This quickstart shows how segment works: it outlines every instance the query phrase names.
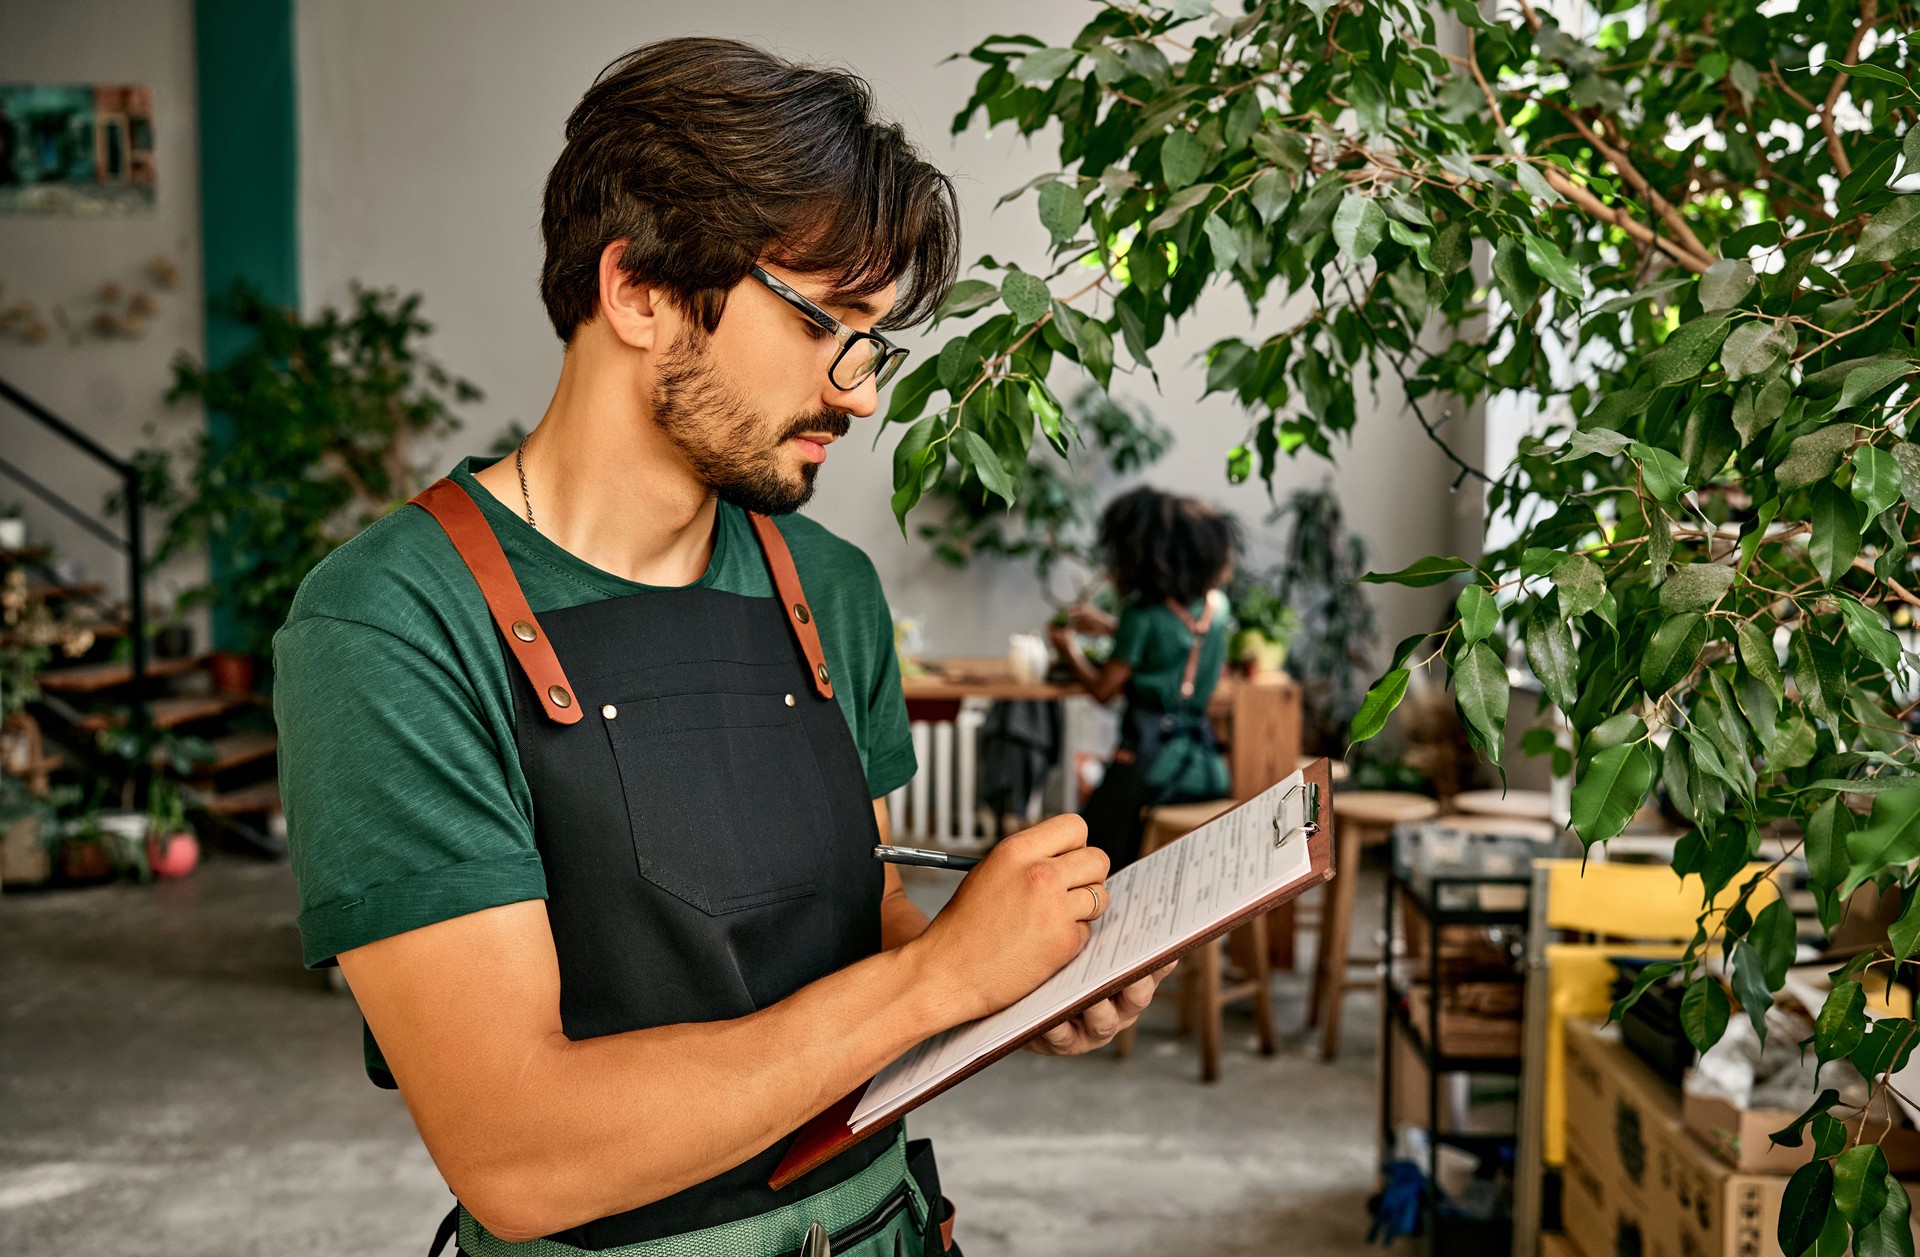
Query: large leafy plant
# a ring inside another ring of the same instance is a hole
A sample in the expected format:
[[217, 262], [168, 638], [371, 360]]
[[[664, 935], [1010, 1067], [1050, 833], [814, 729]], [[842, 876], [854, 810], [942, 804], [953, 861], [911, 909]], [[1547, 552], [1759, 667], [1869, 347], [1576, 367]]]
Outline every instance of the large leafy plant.
[[[1030, 432], [1064, 448], [1069, 435], [1049, 378], [1063, 358], [1108, 385], [1119, 348], [1144, 373], [1167, 328], [1213, 287], [1292, 297], [1284, 324], [1210, 347], [1207, 390], [1232, 394], [1248, 411], [1247, 439], [1224, 453], [1228, 477], [1270, 476], [1282, 452], [1331, 452], [1368, 403], [1359, 389], [1388, 372], [1404, 384], [1407, 417], [1514, 528], [1512, 543], [1473, 559], [1433, 555], [1378, 580], [1458, 587], [1457, 612], [1441, 630], [1402, 642], [1354, 722], [1357, 739], [1379, 731], [1415, 668], [1444, 667], [1482, 753], [1498, 761], [1510, 706], [1507, 664], [1526, 662], [1575, 734], [1574, 827], [1590, 843], [1617, 835], [1656, 782], [1695, 824], [1674, 857], [1716, 900], [1682, 961], [1687, 1031], [1701, 1047], [1716, 1041], [1738, 1002], [1757, 1026], [1793, 955], [1793, 923], [1748, 871], [1764, 830], [1788, 822], [1829, 926], [1862, 884], [1913, 884], [1920, 832], [1905, 613], [1920, 602], [1910, 554], [1920, 498], [1915, 325], [1920, 296], [1920, 157], [1911, 6], [1855, 0], [1508, 3], [1488, 17], [1463, 0], [1435, 13], [1409, 0], [1257, 0], [1217, 12], [1206, 0], [1103, 5], [1069, 46], [995, 35], [970, 52], [982, 72], [955, 125], [1007, 123], [1057, 144], [1061, 168], [1030, 187], [1048, 243], [1024, 265], [987, 259], [949, 297], [946, 314], [972, 323], [897, 387], [894, 509], [902, 515], [941, 477], [968, 473], [1009, 501]], [[1819, 1154], [1792, 1180], [1780, 1228], [1785, 1250], [1908, 1252], [1907, 1199], [1878, 1152], [1823, 1110], [1805, 1119]], [[1895, 926], [1891, 943], [1839, 969], [1811, 1045], [1823, 1063], [1848, 1059], [1879, 1088], [1914, 1046], [1911, 1019], [1866, 1019], [1863, 983], [1896, 975], [1920, 950], [1919, 906]], [[1448, 442], [1447, 417], [1501, 394], [1534, 401], [1544, 416], [1512, 466], [1489, 468]]]
[[356, 287], [347, 311], [325, 308], [309, 318], [239, 288], [232, 297], [235, 315], [255, 333], [252, 342], [228, 363], [208, 366], [183, 356], [174, 363], [170, 402], [195, 397], [230, 421], [225, 428], [196, 436], [183, 457], [163, 446], [139, 454], [147, 501], [168, 511], [167, 525], [152, 563], [211, 546], [224, 564], [215, 582], [183, 593], [183, 604], [223, 601], [234, 609], [246, 651], [266, 655], [302, 580], [328, 553], [422, 488], [418, 442], [459, 426], [452, 407], [481, 397], [476, 386], [445, 371], [421, 346], [432, 327], [420, 316], [421, 296]]

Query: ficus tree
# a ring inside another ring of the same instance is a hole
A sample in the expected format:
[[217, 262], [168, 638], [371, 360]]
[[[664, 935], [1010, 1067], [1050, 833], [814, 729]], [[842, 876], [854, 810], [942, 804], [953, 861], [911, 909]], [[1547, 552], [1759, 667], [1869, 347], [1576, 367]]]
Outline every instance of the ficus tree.
[[[1223, 455], [1227, 478], [1271, 477], [1279, 458], [1304, 450], [1334, 457], [1384, 375], [1399, 380], [1405, 412], [1367, 415], [1433, 441], [1515, 539], [1474, 557], [1432, 556], [1371, 580], [1457, 587], [1457, 612], [1441, 630], [1399, 643], [1353, 726], [1355, 740], [1378, 733], [1418, 668], [1449, 677], [1464, 723], [1488, 759], [1499, 761], [1510, 704], [1508, 664], [1526, 665], [1572, 732], [1573, 827], [1588, 844], [1611, 839], [1656, 789], [1693, 823], [1673, 862], [1705, 885], [1699, 928], [1685, 956], [1647, 979], [1683, 980], [1686, 1032], [1705, 1049], [1740, 1008], [1757, 1030], [1793, 956], [1794, 922], [1764, 890], [1763, 834], [1786, 832], [1830, 928], [1862, 885], [1911, 889], [1920, 852], [1920, 780], [1914, 756], [1915, 656], [1907, 651], [1920, 487], [1916, 315], [1920, 308], [1920, 154], [1911, 5], [1868, 0], [1497, 0], [1497, 8], [1391, 0], [1105, 2], [1068, 46], [1020, 34], [991, 36], [969, 52], [981, 73], [954, 126], [1008, 124], [1057, 148], [1060, 168], [1017, 192], [1038, 210], [1034, 249], [1018, 261], [982, 259], [945, 302], [943, 347], [896, 385], [895, 511], [903, 517], [942, 478], [969, 478], [1011, 503], [1035, 442], [1074, 443], [1052, 383], [1064, 359], [1106, 388], [1117, 369], [1148, 373], [1168, 327], [1216, 287], [1288, 316], [1208, 349], [1206, 386], [1245, 407], [1248, 435]], [[1826, 1091], [1783, 1141], [1811, 1139], [1817, 1154], [1791, 1181], [1780, 1228], [1785, 1251], [1908, 1253], [1908, 1196]], [[1879, 1089], [1915, 1045], [1911, 1018], [1868, 1019], [1864, 989], [1920, 963], [1920, 907], [1908, 908], [1883, 947], [1841, 967], [1809, 1045], [1824, 1067], [1847, 1060]], [[1450, 445], [1443, 418], [1499, 395], [1531, 400], [1542, 417], [1510, 466], [1482, 467], [1478, 451]]]

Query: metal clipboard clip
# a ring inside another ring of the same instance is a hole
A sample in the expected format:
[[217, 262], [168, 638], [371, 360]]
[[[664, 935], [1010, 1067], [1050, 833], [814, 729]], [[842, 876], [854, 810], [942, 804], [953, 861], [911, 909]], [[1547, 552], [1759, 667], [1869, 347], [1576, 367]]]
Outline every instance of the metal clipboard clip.
[[[1317, 783], [1303, 781], [1290, 789], [1281, 797], [1273, 823], [1275, 847], [1282, 846], [1293, 837], [1301, 835], [1311, 836], [1319, 832], [1320, 805], [1319, 790]], [[1287, 802], [1298, 792], [1304, 794], [1303, 820], [1300, 825], [1282, 833], [1283, 820]]]

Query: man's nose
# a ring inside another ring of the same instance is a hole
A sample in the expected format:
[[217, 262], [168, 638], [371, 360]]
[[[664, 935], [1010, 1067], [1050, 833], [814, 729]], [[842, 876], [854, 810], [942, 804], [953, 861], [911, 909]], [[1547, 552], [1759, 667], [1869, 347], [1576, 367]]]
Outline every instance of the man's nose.
[[821, 397], [824, 403], [829, 408], [846, 413], [856, 418], [868, 418], [875, 414], [878, 408], [878, 388], [874, 376], [869, 375], [853, 390], [843, 391], [833, 386], [829, 379]]

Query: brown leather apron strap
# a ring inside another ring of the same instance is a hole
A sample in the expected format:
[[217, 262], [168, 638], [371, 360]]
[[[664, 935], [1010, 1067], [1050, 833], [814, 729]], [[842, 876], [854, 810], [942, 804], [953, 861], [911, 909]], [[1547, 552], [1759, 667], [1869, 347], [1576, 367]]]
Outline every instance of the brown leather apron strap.
[[1215, 604], [1213, 594], [1210, 590], [1206, 597], [1204, 612], [1197, 622], [1186, 609], [1169, 597], [1166, 604], [1189, 631], [1192, 639], [1182, 676], [1179, 693], [1182, 698], [1190, 698], [1194, 691], [1197, 678], [1197, 665], [1205, 639], [1210, 630], [1215, 611]]
[[556, 723], [569, 726], [583, 718], [575, 694], [550, 643], [544, 636], [494, 532], [477, 503], [453, 480], [442, 478], [411, 500], [426, 510], [439, 522], [478, 584], [494, 620], [539, 699], [544, 716]]
[[777, 593], [809, 665], [815, 687], [822, 698], [833, 698], [831, 678], [812, 612], [808, 603], [789, 549], [775, 522], [764, 514], [748, 512], [772, 574]]

